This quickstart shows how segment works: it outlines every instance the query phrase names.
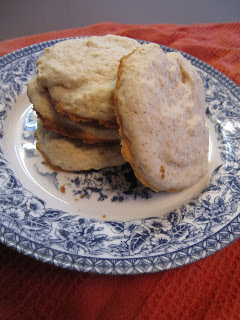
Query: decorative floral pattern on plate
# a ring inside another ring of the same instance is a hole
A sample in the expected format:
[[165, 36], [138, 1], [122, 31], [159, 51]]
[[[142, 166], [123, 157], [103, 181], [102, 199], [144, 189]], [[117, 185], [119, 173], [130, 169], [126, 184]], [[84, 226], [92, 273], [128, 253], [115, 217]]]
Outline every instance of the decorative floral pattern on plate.
[[[240, 130], [239, 116], [240, 112], [240, 88], [221, 73], [194, 57], [184, 54], [197, 68], [204, 82], [207, 106], [206, 113], [213, 130], [219, 159], [212, 173], [210, 182], [200, 194], [178, 208], [163, 215], [125, 221], [113, 221], [105, 219], [92, 219], [71, 213], [71, 206], [68, 211], [49, 206], [45, 198], [38, 197], [33, 190], [29, 190], [16, 175], [16, 168], [6, 156], [7, 152], [5, 123], [13, 108], [17, 108], [18, 100], [30, 79], [35, 73], [35, 61], [45, 48], [52, 45], [57, 41], [50, 41], [28, 47], [0, 58], [0, 203], [0, 237], [2, 242], [36, 258], [63, 267], [90, 272], [117, 274], [130, 274], [150, 272], [170, 269], [196, 261], [221, 249], [240, 236], [240, 217], [239, 213], [240, 197], [240, 150], [239, 146]], [[93, 171], [69, 177], [68, 183], [74, 196], [81, 194], [90, 201], [94, 201], [92, 195], [97, 195], [96, 201], [123, 203], [130, 198], [136, 201], [156, 201], [156, 194], [144, 187], [135, 179], [129, 165], [113, 169], [109, 168], [98, 172]], [[27, 157], [39, 160], [34, 148], [34, 137], [35, 123], [29, 112], [26, 117], [21, 139], [29, 146], [23, 148]], [[47, 175], [46, 183], [54, 184], [59, 188], [57, 173]], [[164, 51], [172, 50], [163, 46]], [[47, 174], [40, 171], [39, 175]]]

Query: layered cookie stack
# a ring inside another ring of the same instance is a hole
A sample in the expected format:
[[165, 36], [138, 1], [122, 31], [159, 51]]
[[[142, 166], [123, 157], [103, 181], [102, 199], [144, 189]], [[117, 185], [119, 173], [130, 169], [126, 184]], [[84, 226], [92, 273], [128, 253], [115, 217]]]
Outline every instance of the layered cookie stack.
[[45, 155], [45, 160], [55, 168], [67, 171], [76, 171], [94, 169], [98, 170], [104, 167], [122, 165], [125, 161], [121, 155], [120, 138], [115, 114], [114, 97], [114, 91], [117, 78], [117, 72], [120, 58], [139, 46], [138, 42], [128, 38], [108, 35], [103, 37], [94, 37], [68, 40], [60, 42], [50, 48], [44, 50], [44, 54], [37, 60], [37, 74], [28, 85], [28, 96], [38, 115], [38, 124], [36, 134], [38, 140], [37, 147]]
[[205, 97], [203, 84], [195, 68], [179, 53], [174, 52], [165, 54], [157, 44], [140, 44], [135, 40], [120, 36], [106, 35], [108, 36], [74, 39], [60, 42], [52, 47], [45, 50], [43, 55], [37, 60], [37, 74], [28, 84], [28, 95], [39, 117], [37, 130], [38, 148], [44, 155], [48, 164], [66, 171], [76, 171], [94, 169], [120, 165], [126, 161], [130, 163], [137, 178], [145, 185], [156, 191], [173, 191], [185, 189], [196, 183], [208, 172], [208, 130], [205, 124]]

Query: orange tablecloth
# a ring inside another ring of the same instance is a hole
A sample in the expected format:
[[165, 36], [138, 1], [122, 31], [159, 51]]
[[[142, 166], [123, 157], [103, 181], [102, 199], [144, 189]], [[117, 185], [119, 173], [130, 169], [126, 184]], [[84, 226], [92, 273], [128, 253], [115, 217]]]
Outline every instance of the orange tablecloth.
[[[231, 320], [240, 319], [240, 239], [226, 248], [210, 257], [190, 265], [185, 266], [178, 269], [152, 274], [129, 276], [111, 276], [82, 273], [61, 269], [26, 257], [0, 244], [0, 320], [43, 319], [116, 320], [168, 320], [173, 319], [184, 320], [206, 319], [210, 320], [221, 319]], [[240, 85], [240, 23], [224, 24], [202, 24], [188, 26], [168, 25], [125, 25], [114, 23], [102, 23], [82, 28], [53, 32], [0, 42], [0, 56], [15, 50], [31, 44], [56, 38], [85, 35], [102, 35], [110, 33], [151, 41], [179, 49], [197, 57], [218, 69]]]

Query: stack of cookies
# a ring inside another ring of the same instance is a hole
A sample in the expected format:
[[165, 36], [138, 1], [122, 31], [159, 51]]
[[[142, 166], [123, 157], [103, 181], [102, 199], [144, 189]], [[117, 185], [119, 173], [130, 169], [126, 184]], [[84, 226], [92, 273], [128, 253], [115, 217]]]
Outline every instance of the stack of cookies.
[[208, 171], [208, 130], [205, 124], [205, 97], [202, 81], [194, 67], [179, 53], [174, 52], [165, 54], [157, 44], [140, 44], [135, 40], [120, 36], [106, 35], [108, 36], [74, 39], [60, 42], [50, 48], [46, 49], [37, 62], [37, 74], [28, 84], [28, 95], [38, 115], [38, 126], [36, 134], [38, 140], [37, 147], [44, 154], [46, 161], [56, 168], [68, 171], [88, 170], [120, 165], [126, 161], [130, 163], [137, 178], [145, 185], [156, 191], [172, 191], [185, 189], [198, 182]]
[[47, 48], [37, 62], [37, 74], [28, 84], [28, 96], [38, 115], [38, 122], [36, 136], [38, 140], [37, 147], [44, 155], [46, 162], [55, 168], [67, 171], [76, 171], [93, 169], [97, 170], [109, 166], [117, 166], [125, 163], [121, 153], [120, 138], [115, 114], [114, 97], [114, 92], [117, 76], [117, 72], [120, 58], [134, 50], [140, 44], [136, 41], [125, 37], [109, 35], [101, 37], [94, 36], [89, 38], [73, 39], [60, 42], [50, 48]]

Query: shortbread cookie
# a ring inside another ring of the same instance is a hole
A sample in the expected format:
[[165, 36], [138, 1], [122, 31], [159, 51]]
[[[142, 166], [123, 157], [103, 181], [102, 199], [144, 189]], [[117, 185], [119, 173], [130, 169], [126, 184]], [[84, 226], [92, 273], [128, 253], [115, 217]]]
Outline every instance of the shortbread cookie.
[[96, 120], [109, 127], [116, 127], [116, 119], [114, 107], [114, 90], [116, 82], [118, 66], [120, 58], [127, 54], [140, 45], [137, 41], [129, 38], [112, 35], [105, 36], [93, 36], [89, 38], [72, 39], [60, 42], [49, 48], [45, 49], [44, 53], [38, 60], [36, 64], [38, 73], [37, 80], [41, 89], [48, 89], [52, 100], [58, 112], [68, 115], [74, 122], [79, 120], [86, 121]]
[[33, 105], [38, 115], [43, 122], [44, 128], [54, 131], [71, 138], [78, 138], [82, 140], [87, 143], [106, 142], [120, 141], [120, 137], [117, 128], [107, 128], [101, 125], [97, 122], [73, 122], [68, 116], [59, 114], [55, 109], [53, 104], [48, 93], [41, 91], [38, 86], [36, 80], [36, 76], [28, 83], [27, 93], [30, 101]]
[[121, 59], [118, 74], [118, 79], [115, 92], [115, 98], [116, 112], [122, 138], [122, 154], [126, 161], [130, 162], [138, 179], [145, 185], [156, 191], [163, 191], [182, 190], [195, 184], [208, 171], [208, 130], [205, 124], [205, 97], [203, 84], [195, 68], [179, 53], [165, 53], [157, 44], [145, 44], [138, 48], [132, 53]]
[[98, 170], [106, 167], [123, 165], [125, 162], [121, 154], [121, 148], [119, 143], [106, 143], [86, 144], [78, 139], [71, 139], [45, 129], [42, 125], [41, 120], [38, 120], [36, 135], [38, 141], [37, 143], [37, 147], [43, 154], [48, 163], [52, 165], [55, 168], [59, 168], [65, 171], [83, 171], [93, 169]]

